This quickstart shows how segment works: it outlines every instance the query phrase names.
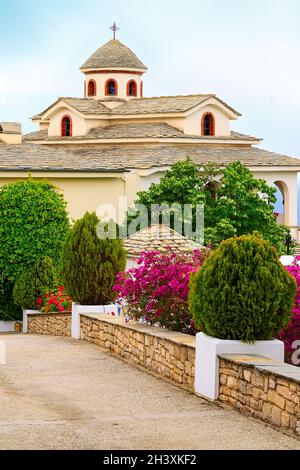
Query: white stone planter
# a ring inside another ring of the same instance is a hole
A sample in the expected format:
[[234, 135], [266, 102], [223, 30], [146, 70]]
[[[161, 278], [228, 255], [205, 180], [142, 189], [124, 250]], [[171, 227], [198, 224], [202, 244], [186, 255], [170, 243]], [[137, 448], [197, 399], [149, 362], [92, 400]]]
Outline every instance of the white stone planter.
[[28, 333], [28, 316], [31, 315], [36, 315], [40, 313], [39, 311], [35, 310], [23, 310], [23, 333], [26, 334]]
[[111, 305], [99, 306], [86, 306], [78, 304], [72, 304], [72, 338], [77, 339], [81, 339], [80, 316], [82, 314], [97, 314], [101, 315], [106, 314], [113, 314], [118, 315], [118, 306], [113, 304]]
[[196, 335], [196, 353], [195, 376], [195, 392], [199, 395], [212, 400], [218, 399], [219, 393], [219, 355], [223, 354], [254, 355], [258, 355], [284, 362], [284, 343], [276, 339], [268, 341], [258, 341], [253, 344], [249, 344], [238, 341], [224, 340], [208, 336], [202, 332]]
[[15, 322], [7, 321], [0, 321], [0, 333], [4, 333], [13, 332], [15, 331]]

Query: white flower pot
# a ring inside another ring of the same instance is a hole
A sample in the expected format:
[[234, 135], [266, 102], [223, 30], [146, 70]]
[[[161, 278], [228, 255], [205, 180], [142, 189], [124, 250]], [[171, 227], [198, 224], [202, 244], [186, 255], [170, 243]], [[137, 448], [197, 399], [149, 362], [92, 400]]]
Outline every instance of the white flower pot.
[[72, 304], [72, 338], [77, 339], [81, 339], [80, 314], [97, 314], [102, 315], [113, 314], [118, 315], [118, 306], [113, 304], [112, 305], [92, 306], [86, 306], [78, 304]]
[[195, 392], [199, 395], [212, 400], [217, 400], [219, 395], [219, 355], [223, 354], [252, 355], [258, 355], [284, 362], [284, 343], [275, 339], [267, 341], [258, 341], [253, 344], [243, 343], [239, 341], [225, 340], [208, 336], [203, 333], [196, 334], [196, 353], [195, 376]]

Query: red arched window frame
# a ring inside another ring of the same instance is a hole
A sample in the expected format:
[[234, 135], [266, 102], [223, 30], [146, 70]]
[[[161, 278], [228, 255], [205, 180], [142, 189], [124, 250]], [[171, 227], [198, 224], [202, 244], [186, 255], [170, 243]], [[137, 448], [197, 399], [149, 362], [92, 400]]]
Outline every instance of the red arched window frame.
[[66, 115], [62, 117], [61, 122], [61, 136], [64, 137], [72, 137], [73, 129], [72, 119], [71, 116], [67, 115]]
[[133, 97], [137, 97], [137, 82], [136, 84], [135, 80], [130, 80], [127, 84], [127, 96]]
[[141, 81], [140, 86], [140, 97], [143, 98], [143, 81]]
[[214, 136], [215, 134], [215, 119], [214, 115], [210, 112], [208, 112], [203, 115], [201, 125], [201, 135], [204, 136]]
[[96, 96], [97, 92], [97, 86], [95, 80], [90, 80], [88, 83], [88, 93], [87, 91], [88, 97], [92, 97]]
[[[112, 79], [108, 79], [105, 84], [105, 95], [108, 96], [118, 96], [118, 84], [116, 80]], [[113, 83], [114, 85], [115, 93], [113, 94], [110, 93], [110, 84]]]

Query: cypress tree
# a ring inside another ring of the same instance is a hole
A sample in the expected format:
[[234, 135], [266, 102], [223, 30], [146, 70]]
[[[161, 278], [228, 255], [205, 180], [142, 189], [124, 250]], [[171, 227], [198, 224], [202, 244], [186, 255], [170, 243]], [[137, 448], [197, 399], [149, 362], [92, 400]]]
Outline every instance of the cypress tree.
[[199, 330], [211, 336], [229, 340], [238, 340], [251, 343], [257, 340], [269, 340], [289, 323], [296, 294], [296, 285], [295, 281], [281, 264], [275, 250], [269, 243], [254, 235], [250, 235], [226, 240], [217, 248], [205, 262], [198, 272], [193, 275], [190, 282], [189, 304], [191, 313]]
[[113, 288], [118, 272], [124, 271], [126, 264], [126, 253], [123, 247], [122, 241], [118, 239], [100, 239], [97, 234], [97, 227], [100, 222], [95, 213], [86, 213], [82, 219], [76, 221], [63, 247], [61, 269], [61, 274], [66, 291], [74, 301], [84, 305], [106, 305], [112, 302], [115, 298], [115, 294]]

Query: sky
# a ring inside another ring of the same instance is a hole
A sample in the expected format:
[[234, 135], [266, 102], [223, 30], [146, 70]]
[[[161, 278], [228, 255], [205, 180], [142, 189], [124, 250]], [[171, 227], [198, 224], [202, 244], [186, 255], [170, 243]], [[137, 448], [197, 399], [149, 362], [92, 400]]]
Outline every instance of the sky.
[[300, 157], [300, 0], [138, 0], [52, 0], [43, 2], [36, 0], [0, 0], [0, 121], [21, 121], [24, 133], [36, 129], [28, 118], [43, 110], [60, 96], [83, 96], [83, 77], [78, 69], [92, 53], [111, 38], [110, 26], [116, 21], [119, 27], [118, 38], [133, 50], [150, 69], [144, 77], [144, 96], [204, 93], [214, 93], [243, 114], [242, 118], [232, 122], [232, 130], [264, 138], [263, 148], [285, 154]]

